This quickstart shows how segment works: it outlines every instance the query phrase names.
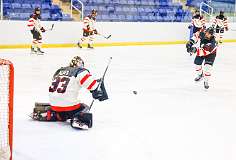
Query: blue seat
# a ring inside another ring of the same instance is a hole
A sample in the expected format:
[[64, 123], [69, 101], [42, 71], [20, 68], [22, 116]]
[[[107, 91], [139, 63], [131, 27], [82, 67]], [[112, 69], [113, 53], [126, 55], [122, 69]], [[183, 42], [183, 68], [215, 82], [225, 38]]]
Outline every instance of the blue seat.
[[21, 8], [21, 4], [19, 3], [12, 3], [12, 5], [11, 5], [13, 9], [20, 8]]
[[51, 6], [48, 4], [46, 3], [41, 5], [42, 10], [51, 9]]
[[31, 9], [33, 7], [29, 4], [22, 4], [21, 7], [22, 5], [22, 9]]
[[135, 0], [128, 0], [128, 2], [126, 2], [130, 5], [134, 5], [135, 4]]
[[133, 15], [127, 15], [126, 18], [126, 20], [131, 22], [134, 21]]
[[47, 20], [46, 21], [51, 19], [51, 17], [50, 13], [42, 13], [41, 15], [41, 19], [43, 20]]
[[62, 14], [62, 20], [65, 21], [72, 21], [73, 19], [73, 17], [72, 19], [70, 14]]
[[119, 3], [124, 5], [129, 3], [126, 1], [128, 0], [120, 0], [120, 2]]
[[3, 9], [8, 9], [12, 8], [11, 3], [3, 3]]
[[37, 3], [33, 3], [31, 4], [32, 8], [41, 7], [41, 4]]
[[54, 21], [58, 21], [62, 20], [62, 16], [59, 14], [51, 14], [51, 20]]
[[11, 12], [10, 14], [9, 12], [8, 18], [12, 20], [19, 20], [19, 16], [20, 18], [19, 13], [17, 13]]
[[19, 17], [20, 15], [19, 19], [22, 20], [28, 20], [29, 19], [31, 14], [29, 13], [19, 13]]

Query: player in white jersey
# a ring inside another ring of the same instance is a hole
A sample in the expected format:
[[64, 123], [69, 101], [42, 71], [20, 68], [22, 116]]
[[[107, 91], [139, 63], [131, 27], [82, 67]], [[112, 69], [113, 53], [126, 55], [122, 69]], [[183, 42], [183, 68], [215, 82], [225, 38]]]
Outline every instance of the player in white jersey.
[[226, 16], [224, 16], [224, 12], [222, 11], [220, 11], [220, 14], [216, 16], [216, 17], [213, 21], [212, 27], [213, 26], [215, 28], [216, 32], [216, 40], [220, 43], [222, 43], [223, 35], [224, 31], [228, 31], [228, 21]]
[[31, 15], [27, 25], [29, 28], [33, 36], [33, 39], [31, 47], [31, 53], [36, 53], [41, 54], [45, 53], [41, 50], [42, 44], [42, 32], [43, 32], [47, 31], [41, 26], [40, 22], [41, 16], [40, 18], [41, 11], [39, 7], [37, 7], [36, 9], [35, 7], [34, 14]]
[[204, 17], [200, 15], [200, 11], [198, 10], [196, 10], [192, 18], [191, 25], [190, 24], [189, 28], [193, 27], [193, 36], [198, 37], [199, 33], [204, 30], [206, 26], [205, 25], [205, 21]]
[[83, 21], [83, 36], [77, 44], [79, 48], [82, 48], [82, 43], [87, 40], [88, 42], [88, 48], [93, 49], [92, 43], [93, 45], [94, 36], [95, 34], [99, 34], [98, 33], [95, 26], [96, 21], [97, 11], [93, 9], [90, 15], [86, 16]]
[[98, 99], [99, 101], [103, 101], [109, 98], [108, 97], [104, 86], [104, 82], [99, 80], [94, 79], [94, 78], [87, 69], [84, 68], [84, 63], [82, 59], [78, 56], [77, 56], [72, 59], [69, 66], [65, 67], [62, 67], [56, 71], [53, 77], [51, 85], [49, 88], [49, 104], [45, 105], [49, 107], [44, 110], [45, 115], [39, 114], [32, 115], [33, 119], [45, 121], [65, 121], [69, 119], [71, 120], [71, 126], [74, 128], [87, 129], [92, 127], [92, 114], [88, 113], [89, 109], [89, 106], [83, 103], [78, 100], [78, 96], [80, 93], [81, 88], [85, 88], [91, 92], [94, 99]]

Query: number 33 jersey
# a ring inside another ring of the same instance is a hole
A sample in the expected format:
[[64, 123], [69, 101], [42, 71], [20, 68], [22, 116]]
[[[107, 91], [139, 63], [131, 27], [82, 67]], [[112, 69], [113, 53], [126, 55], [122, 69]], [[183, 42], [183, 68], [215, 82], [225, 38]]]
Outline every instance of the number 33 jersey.
[[53, 110], [58, 111], [68, 111], [77, 109], [80, 107], [79, 104], [80, 103], [78, 99], [79, 92], [82, 87], [87, 88], [90, 92], [90, 90], [94, 90], [97, 88], [98, 84], [97, 80], [94, 79], [87, 69], [83, 68], [75, 67], [62, 67], [56, 71], [53, 77], [51, 85], [49, 88], [49, 100]]

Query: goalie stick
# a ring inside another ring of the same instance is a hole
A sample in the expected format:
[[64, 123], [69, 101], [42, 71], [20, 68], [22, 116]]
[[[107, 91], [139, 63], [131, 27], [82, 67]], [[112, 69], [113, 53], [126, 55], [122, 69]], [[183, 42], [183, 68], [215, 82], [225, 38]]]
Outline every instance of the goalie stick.
[[[98, 87], [100, 87], [102, 82], [104, 81], [104, 77], [105, 77], [107, 71], [112, 59], [112, 57], [110, 57], [106, 68], [104, 72], [100, 82], [99, 81]], [[91, 108], [95, 100], [96, 99], [93, 99], [89, 107], [89, 111], [88, 109], [89, 112]]]

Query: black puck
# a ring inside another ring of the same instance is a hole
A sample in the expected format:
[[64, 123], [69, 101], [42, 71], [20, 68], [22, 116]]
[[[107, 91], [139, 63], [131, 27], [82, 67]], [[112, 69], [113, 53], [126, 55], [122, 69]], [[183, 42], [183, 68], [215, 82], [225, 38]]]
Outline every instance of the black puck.
[[133, 91], [133, 94], [137, 94], [137, 91]]

